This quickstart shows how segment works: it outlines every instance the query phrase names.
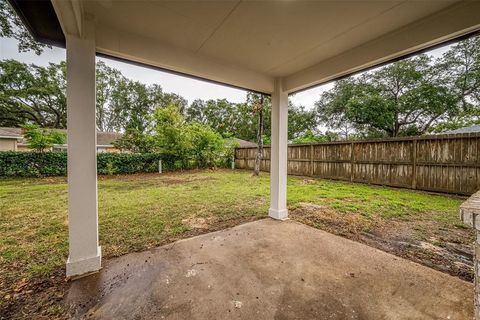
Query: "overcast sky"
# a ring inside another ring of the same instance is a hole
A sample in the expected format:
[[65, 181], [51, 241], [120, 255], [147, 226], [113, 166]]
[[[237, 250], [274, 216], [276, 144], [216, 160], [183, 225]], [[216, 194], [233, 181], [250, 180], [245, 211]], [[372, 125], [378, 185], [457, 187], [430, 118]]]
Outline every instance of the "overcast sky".
[[[120, 70], [127, 78], [147, 84], [160, 84], [164, 91], [178, 94], [185, 98], [190, 103], [196, 99], [220, 99], [224, 98], [232, 102], [243, 102], [247, 99], [245, 91], [176, 75], [165, 72], [137, 66], [113, 60], [101, 58], [97, 58], [110, 66]], [[38, 56], [32, 52], [20, 53], [19, 54], [16, 39], [0, 38], [0, 59], [13, 59], [27, 63], [32, 63], [45, 66], [50, 62], [57, 63], [65, 59], [65, 50], [60, 48], [46, 49], [42, 55]], [[330, 83], [325, 85], [310, 89], [296, 94], [290, 97], [291, 101], [296, 105], [302, 105], [309, 109], [313, 108], [315, 102], [323, 91], [331, 88], [334, 84]], [[431, 54], [438, 57], [449, 48], [444, 47], [431, 51]]]

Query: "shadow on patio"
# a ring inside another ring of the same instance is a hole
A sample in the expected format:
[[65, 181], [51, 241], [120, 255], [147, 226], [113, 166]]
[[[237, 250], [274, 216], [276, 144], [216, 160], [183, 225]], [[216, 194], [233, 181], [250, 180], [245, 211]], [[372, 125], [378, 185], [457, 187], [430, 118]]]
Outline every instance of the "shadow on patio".
[[229, 229], [184, 240], [142, 253], [135, 253], [107, 261], [99, 273], [73, 282], [66, 300], [78, 318], [97, 319], [338, 319], [467, 319], [473, 317], [473, 285], [459, 279], [358, 243], [291, 221], [282, 222], [267, 219], [245, 224]]

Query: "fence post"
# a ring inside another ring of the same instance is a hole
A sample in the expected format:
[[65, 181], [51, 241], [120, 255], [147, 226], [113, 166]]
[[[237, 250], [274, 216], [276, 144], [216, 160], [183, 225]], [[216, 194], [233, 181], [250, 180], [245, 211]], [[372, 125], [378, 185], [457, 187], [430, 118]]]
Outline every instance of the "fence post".
[[314, 143], [310, 144], [310, 176], [313, 177], [314, 175], [314, 148], [313, 144]]
[[352, 141], [350, 145], [351, 148], [350, 153], [350, 165], [351, 170], [350, 175], [350, 181], [353, 181], [354, 179], [354, 142]]
[[416, 162], [417, 144], [417, 140], [415, 137], [412, 142], [412, 189], [416, 189], [416, 185], [417, 181], [416, 176]]
[[158, 165], [158, 171], [161, 175], [162, 171], [162, 160], [159, 160]]

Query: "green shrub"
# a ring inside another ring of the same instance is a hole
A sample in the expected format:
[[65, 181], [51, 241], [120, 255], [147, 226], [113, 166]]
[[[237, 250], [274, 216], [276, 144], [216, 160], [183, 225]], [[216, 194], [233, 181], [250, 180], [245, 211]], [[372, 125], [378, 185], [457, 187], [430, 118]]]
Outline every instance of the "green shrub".
[[[126, 174], [146, 172], [158, 172], [158, 163], [163, 157], [159, 154], [152, 153], [144, 154], [128, 154], [106, 153], [97, 154], [97, 170], [99, 174]], [[163, 170], [170, 170], [175, 169], [167, 167], [163, 163]]]
[[221, 135], [209, 127], [198, 123], [191, 123], [187, 130], [191, 143], [190, 156], [199, 167], [216, 167], [218, 160], [222, 158], [222, 154], [225, 148], [225, 142]]
[[62, 132], [51, 129], [40, 128], [38, 125], [30, 124], [23, 126], [24, 131], [24, 135], [27, 140], [27, 144], [30, 149], [40, 152], [43, 152], [49, 149], [55, 144], [66, 144], [66, 134]]
[[[67, 173], [67, 153], [63, 152], [46, 152], [42, 153], [34, 152], [18, 152], [8, 151], [6, 152], [0, 152], [0, 177], [31, 177], [54, 176], [65, 176]], [[97, 155], [97, 170], [99, 174], [126, 174], [146, 172], [158, 172], [158, 163], [163, 157], [159, 154], [127, 154], [101, 153]], [[163, 170], [183, 169], [183, 167], [179, 167], [179, 163], [175, 163], [173, 167], [163, 162]]]
[[33, 152], [18, 152], [9, 151], [5, 152], [0, 152], [0, 176], [9, 177], [26, 177], [53, 176], [66, 175], [67, 171], [67, 154], [62, 152], [47, 152], [43, 153]]

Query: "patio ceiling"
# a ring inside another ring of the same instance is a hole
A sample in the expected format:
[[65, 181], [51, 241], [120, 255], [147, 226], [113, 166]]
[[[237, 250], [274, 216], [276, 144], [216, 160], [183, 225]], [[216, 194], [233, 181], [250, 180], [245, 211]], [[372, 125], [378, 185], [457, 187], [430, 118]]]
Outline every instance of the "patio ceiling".
[[[476, 1], [240, 1], [139, 1], [51, 0], [59, 22], [64, 33], [80, 35], [83, 29], [83, 21], [89, 17], [95, 20], [96, 46], [97, 53], [165, 69], [230, 85], [267, 93], [273, 92], [274, 78], [282, 78], [283, 89], [289, 93], [335, 79], [418, 51], [479, 30], [480, 26], [480, 2]], [[15, 0], [14, 4], [26, 1]]]

